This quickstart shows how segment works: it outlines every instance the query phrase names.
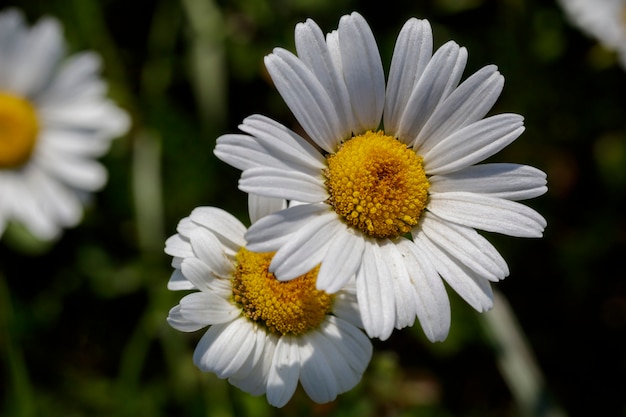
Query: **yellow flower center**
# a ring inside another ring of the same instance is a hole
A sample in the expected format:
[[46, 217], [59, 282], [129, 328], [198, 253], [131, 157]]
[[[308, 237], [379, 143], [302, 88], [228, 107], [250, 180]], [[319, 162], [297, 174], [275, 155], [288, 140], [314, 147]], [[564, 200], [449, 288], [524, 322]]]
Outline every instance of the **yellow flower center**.
[[234, 274], [232, 286], [234, 302], [242, 307], [243, 314], [250, 319], [266, 326], [269, 331], [283, 335], [290, 334], [298, 335], [319, 327], [331, 309], [333, 296], [315, 288], [315, 284], [319, 266], [315, 268], [306, 274], [289, 281], [282, 282], [277, 279], [267, 270], [274, 253], [255, 253], [243, 248], [236, 255], [238, 264]]
[[419, 218], [427, 203], [429, 184], [422, 163], [422, 158], [400, 141], [379, 131], [369, 131], [345, 142], [335, 154], [331, 154], [327, 157], [326, 184], [330, 194], [328, 202], [340, 216], [344, 218], [348, 224], [375, 238], [392, 238], [408, 233], [418, 222]]
[[9, 169], [18, 167], [24, 164], [30, 157], [35, 145], [39, 128], [35, 110], [29, 102], [20, 97], [5, 93], [0, 92], [0, 169]]

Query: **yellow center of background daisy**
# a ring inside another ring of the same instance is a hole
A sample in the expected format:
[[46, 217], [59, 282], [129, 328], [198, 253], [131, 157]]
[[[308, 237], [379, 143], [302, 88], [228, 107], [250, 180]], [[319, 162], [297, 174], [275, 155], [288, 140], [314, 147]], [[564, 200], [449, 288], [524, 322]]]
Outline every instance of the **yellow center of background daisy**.
[[400, 141], [379, 131], [369, 131], [345, 142], [337, 152], [327, 157], [328, 167], [325, 173], [327, 178], [326, 183], [330, 196], [328, 202], [350, 225], [375, 238], [393, 238], [409, 232], [418, 222], [419, 218], [427, 203], [429, 184], [422, 163], [422, 158]]
[[233, 297], [235, 302], [242, 307], [244, 315], [250, 319], [266, 326], [269, 331], [282, 334], [301, 334], [318, 327], [323, 321], [331, 308], [333, 296], [315, 288], [315, 284], [319, 266], [315, 268], [306, 274], [289, 281], [284, 282], [277, 280], [273, 274], [267, 271], [274, 253], [255, 253], [242, 248], [236, 256], [238, 263], [233, 279]]
[[0, 169], [8, 169], [18, 167], [24, 164], [30, 157], [34, 148], [39, 128], [36, 114], [32, 105], [27, 101], [17, 96], [0, 92]]

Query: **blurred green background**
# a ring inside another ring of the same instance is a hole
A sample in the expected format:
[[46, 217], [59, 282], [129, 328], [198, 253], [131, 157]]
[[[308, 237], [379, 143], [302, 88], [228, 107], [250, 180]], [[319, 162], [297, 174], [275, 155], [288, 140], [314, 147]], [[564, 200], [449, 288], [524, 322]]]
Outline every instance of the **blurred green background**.
[[[9, 417], [150, 416], [494, 416], [626, 416], [626, 274], [623, 266], [626, 253], [626, 72], [616, 64], [615, 56], [570, 25], [554, 0], [440, 0], [365, 2], [353, 0], [160, 0], [24, 0], [17, 3], [0, 2], [0, 8], [20, 6], [32, 24], [43, 15], [54, 15], [63, 22], [70, 51], [97, 50], [103, 55], [111, 96], [134, 117], [130, 134], [115, 141], [111, 151], [103, 160], [111, 176], [107, 187], [95, 197], [80, 226], [66, 232], [55, 245], [36, 244], [16, 230], [0, 239], [0, 371], [1, 415]], [[481, 316], [452, 294], [452, 327], [447, 341], [433, 345], [425, 339], [419, 326], [397, 331], [385, 343], [375, 342], [375, 356], [361, 384], [329, 405], [314, 405], [300, 390], [283, 410], [269, 407], [263, 397], [251, 397], [211, 375], [199, 373], [190, 358], [202, 331], [186, 335], [169, 328], [164, 318], [182, 295], [165, 289], [172, 268], [162, 248], [179, 220], [197, 206], [212, 205], [228, 210], [247, 222], [246, 196], [235, 188], [239, 172], [216, 159], [211, 152], [217, 135], [234, 131], [244, 117], [259, 112], [295, 128], [295, 120], [271, 84], [263, 66], [263, 57], [277, 45], [293, 50], [293, 26], [311, 16], [326, 32], [336, 28], [340, 15], [358, 10], [372, 26], [387, 70], [394, 42], [403, 23], [410, 17], [428, 18], [433, 27], [436, 48], [452, 38], [470, 51], [465, 75], [494, 62], [506, 78], [505, 90], [492, 113], [513, 112], [526, 116], [526, 133], [492, 160], [534, 165], [548, 173], [549, 193], [528, 203], [548, 219], [548, 229], [540, 241], [488, 235], [510, 265], [511, 276], [495, 286], [508, 300], [545, 381], [540, 398], [528, 408], [513, 387], [523, 374], [506, 375], [500, 365], [507, 352]]]

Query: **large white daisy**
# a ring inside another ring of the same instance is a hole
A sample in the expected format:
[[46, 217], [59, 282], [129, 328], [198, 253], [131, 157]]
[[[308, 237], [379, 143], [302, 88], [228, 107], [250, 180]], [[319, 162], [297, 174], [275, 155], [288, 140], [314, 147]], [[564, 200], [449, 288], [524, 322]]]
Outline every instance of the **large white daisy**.
[[[368, 337], [356, 327], [361, 325], [354, 288], [350, 284], [333, 295], [314, 289], [318, 267], [314, 266], [297, 278], [288, 282], [277, 281], [268, 269], [273, 253], [257, 253], [246, 250], [245, 226], [234, 217], [223, 210], [211, 207], [199, 207], [179, 223], [176, 234], [167, 240], [165, 252], [173, 256], [174, 271], [168, 285], [170, 290], [197, 290], [183, 298], [169, 313], [168, 320], [171, 326], [181, 331], [190, 332], [210, 326], [196, 347], [193, 358], [195, 365], [203, 371], [215, 373], [219, 378], [228, 378], [230, 383], [254, 395], [266, 393], [268, 402], [280, 408], [290, 400], [299, 382], [313, 401], [320, 403], [329, 402], [358, 383], [371, 357], [372, 347]], [[274, 209], [266, 200], [251, 196], [250, 212], [252, 220]]]
[[559, 2], [566, 13], [571, 22], [588, 35], [595, 38], [605, 47], [617, 52], [622, 67], [626, 70], [626, 0], [559, 0]]
[[98, 55], [92, 52], [84, 52], [65, 58], [65, 46], [59, 22], [52, 18], [43, 18], [31, 28], [27, 26], [21, 13], [13, 8], [0, 14], [0, 237], [9, 221], [17, 221], [27, 227], [32, 234], [43, 240], [53, 239], [59, 235], [62, 228], [76, 225], [82, 218], [83, 205], [88, 194], [101, 188], [106, 183], [107, 173], [104, 167], [94, 159], [108, 151], [111, 139], [126, 132], [129, 122], [127, 115], [106, 97], [106, 84], [99, 76], [101, 61]]
[[321, 262], [316, 288], [332, 293], [342, 288], [352, 275], [356, 275], [357, 298], [366, 332], [372, 337], [387, 338], [394, 329], [412, 325], [417, 316], [429, 340], [444, 340], [450, 325], [450, 306], [441, 277], [478, 312], [492, 308], [491, 282], [502, 279], [510, 273], [502, 256], [476, 229], [522, 237], [541, 237], [546, 222], [537, 212], [515, 201], [536, 197], [546, 192], [546, 176], [542, 171], [523, 165], [496, 163], [475, 165], [508, 145], [524, 131], [522, 116], [514, 114], [501, 114], [484, 118], [502, 91], [503, 78], [494, 65], [485, 66], [459, 85], [468, 51], [450, 40], [433, 54], [432, 32], [427, 20], [410, 19], [402, 29], [395, 45], [387, 87], [375, 38], [363, 17], [356, 13], [341, 17], [338, 30], [325, 36], [312, 20], [296, 25], [295, 36], [298, 56], [278, 47], [264, 60], [276, 87], [313, 144], [277, 122], [259, 115], [246, 118], [240, 128], [245, 134], [227, 134], [218, 139], [215, 154], [224, 161], [243, 171], [238, 187], [250, 193], [306, 202], [272, 214], [253, 225], [246, 235], [250, 251], [277, 251], [269, 268], [280, 280], [290, 280]]

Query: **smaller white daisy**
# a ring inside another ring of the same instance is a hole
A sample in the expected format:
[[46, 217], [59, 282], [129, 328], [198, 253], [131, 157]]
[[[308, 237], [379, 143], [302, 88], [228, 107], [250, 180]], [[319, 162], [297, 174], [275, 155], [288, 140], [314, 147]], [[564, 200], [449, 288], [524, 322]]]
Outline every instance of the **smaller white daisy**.
[[37, 239], [48, 240], [57, 238], [63, 228], [75, 226], [82, 218], [83, 205], [89, 194], [103, 187], [107, 179], [107, 173], [103, 166], [93, 159], [107, 153], [112, 139], [125, 133], [129, 125], [129, 116], [105, 97], [106, 85], [98, 74], [101, 66], [100, 56], [92, 52], [84, 52], [65, 58], [65, 47], [61, 25], [54, 18], [43, 18], [30, 29], [19, 10], [11, 9], [0, 13], [0, 197], [0, 237], [11, 220], [23, 224]]
[[[193, 210], [189, 216], [181, 220], [177, 228], [178, 233], [167, 240], [165, 252], [174, 257], [172, 264], [175, 270], [168, 284], [169, 290], [197, 290], [185, 296], [169, 313], [168, 323], [177, 330], [191, 332], [210, 326], [197, 345], [193, 357], [194, 364], [203, 371], [215, 373], [219, 378], [227, 378], [231, 384], [253, 395], [266, 393], [268, 402], [275, 407], [283, 407], [293, 395], [299, 382], [312, 400], [319, 403], [331, 402], [339, 394], [351, 389], [359, 382], [372, 354], [372, 347], [368, 337], [356, 326], [361, 327], [354, 287], [350, 285], [340, 292], [331, 295], [314, 288], [319, 266], [290, 282], [279, 282], [268, 270], [273, 253], [253, 253], [246, 249], [245, 226], [229, 213], [215, 207], [201, 207]], [[282, 202], [277, 206], [274, 199], [265, 199], [251, 196], [249, 205], [251, 221], [283, 207]]]
[[558, 0], [570, 20], [585, 33], [595, 38], [605, 47], [617, 52], [621, 64], [626, 70], [626, 0]]

